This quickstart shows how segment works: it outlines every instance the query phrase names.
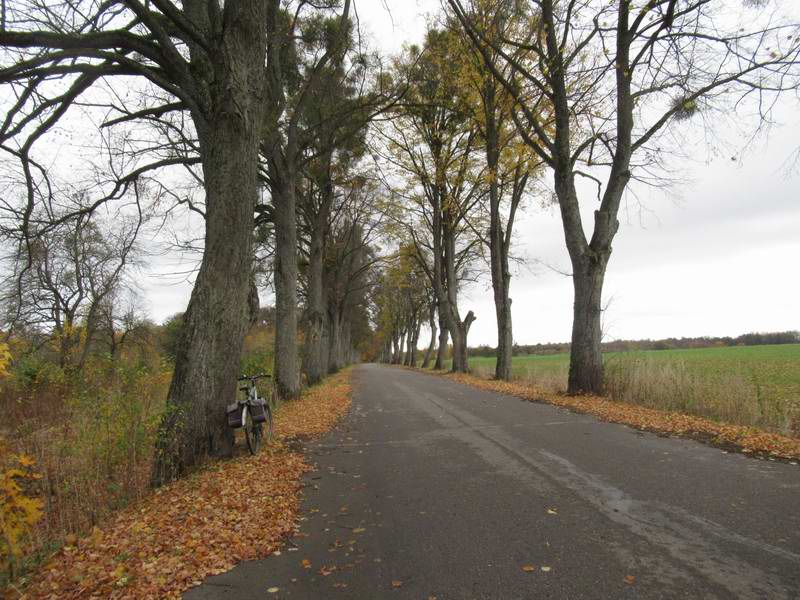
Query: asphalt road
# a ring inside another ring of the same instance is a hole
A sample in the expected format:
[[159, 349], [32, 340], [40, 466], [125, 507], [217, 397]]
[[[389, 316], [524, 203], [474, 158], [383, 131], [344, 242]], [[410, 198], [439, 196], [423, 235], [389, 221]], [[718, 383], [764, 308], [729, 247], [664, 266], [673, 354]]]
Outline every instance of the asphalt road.
[[800, 599], [800, 466], [733, 455], [689, 440], [664, 438], [561, 409], [462, 386], [442, 378], [389, 367], [363, 365], [355, 370], [353, 409], [337, 430], [307, 448], [319, 469], [307, 477], [301, 533], [277, 556], [244, 564], [184, 594], [186, 599], [345, 598], [362, 599], [615, 599], [619, 598]]

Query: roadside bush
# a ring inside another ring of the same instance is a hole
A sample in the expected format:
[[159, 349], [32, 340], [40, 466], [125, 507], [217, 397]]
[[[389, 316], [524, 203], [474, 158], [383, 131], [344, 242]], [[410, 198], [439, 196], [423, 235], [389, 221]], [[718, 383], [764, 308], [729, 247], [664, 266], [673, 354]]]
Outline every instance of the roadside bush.
[[0, 437], [0, 586], [5, 578], [13, 580], [18, 560], [23, 553], [23, 543], [42, 515], [42, 501], [30, 495], [32, 484], [40, 477], [34, 470], [35, 460], [26, 455], [17, 455], [9, 453], [7, 442]]
[[258, 325], [253, 327], [246, 337], [244, 343], [240, 370], [242, 374], [272, 373], [274, 364], [274, 329]]
[[143, 496], [148, 489], [155, 431], [164, 406], [170, 374], [156, 352], [124, 352], [117, 361], [101, 356], [92, 356], [81, 372], [66, 374], [52, 364], [29, 357], [13, 365], [0, 390], [0, 405], [4, 433], [13, 444], [12, 453], [28, 455], [37, 463], [38, 478], [30, 488], [42, 501], [42, 517], [26, 539], [19, 554], [30, 564], [54, 550], [65, 539], [89, 529], [113, 510]]

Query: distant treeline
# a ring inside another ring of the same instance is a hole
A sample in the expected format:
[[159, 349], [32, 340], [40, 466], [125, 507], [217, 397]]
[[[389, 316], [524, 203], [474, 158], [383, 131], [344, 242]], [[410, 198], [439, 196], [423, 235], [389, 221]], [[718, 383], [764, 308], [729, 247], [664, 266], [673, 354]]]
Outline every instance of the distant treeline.
[[[604, 352], [683, 349], [729, 346], [750, 346], [800, 343], [800, 331], [787, 331], [767, 333], [749, 333], [734, 337], [714, 337], [670, 338], [655, 340], [619, 340], [603, 343], [602, 347]], [[565, 353], [570, 352], [570, 343], [513, 344], [513, 355], [543, 355]], [[496, 349], [488, 345], [482, 345], [469, 350], [470, 356], [495, 356]]]

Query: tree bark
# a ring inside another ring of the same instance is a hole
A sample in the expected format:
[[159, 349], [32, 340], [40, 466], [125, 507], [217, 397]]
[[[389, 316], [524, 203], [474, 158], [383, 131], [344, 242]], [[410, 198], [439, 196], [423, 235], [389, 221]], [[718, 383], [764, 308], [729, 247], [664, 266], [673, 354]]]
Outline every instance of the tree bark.
[[282, 173], [278, 173], [279, 166], [273, 167], [271, 174], [273, 182], [275, 233], [275, 250], [274, 269], [276, 322], [274, 371], [273, 376], [279, 396], [284, 399], [296, 398], [299, 394], [299, 368], [297, 334], [297, 279], [298, 275], [297, 258], [296, 189], [296, 175], [289, 164], [284, 161]]
[[329, 302], [328, 311], [329, 335], [329, 348], [328, 373], [331, 374], [338, 372], [344, 365], [346, 361], [344, 355], [344, 345], [346, 342], [345, 333], [343, 329], [343, 321], [342, 308], [340, 304], [336, 302]]
[[[489, 192], [490, 214], [490, 265], [497, 326], [497, 349], [495, 379], [502, 380], [510, 380], [513, 342], [510, 290], [511, 276], [508, 263], [510, 232], [513, 225], [513, 218], [522, 190], [515, 187], [511, 202], [511, 208], [507, 232], [503, 232], [503, 224], [500, 216], [501, 192], [499, 184], [500, 143], [496, 110], [496, 82], [489, 76], [483, 89], [485, 121], [485, 149], [487, 164], [490, 175]], [[517, 180], [520, 172], [517, 168]]]
[[446, 319], [453, 346], [453, 354], [451, 371], [465, 373], [469, 371], [468, 360], [468, 350], [467, 337], [470, 326], [475, 319], [474, 313], [470, 311], [463, 322], [460, 317], [457, 302], [457, 277], [455, 263], [455, 232], [446, 220], [442, 229], [442, 239], [444, 248], [443, 257], [446, 287], [444, 291], [445, 303], [443, 312]]
[[587, 260], [582, 269], [573, 273], [574, 304], [568, 388], [570, 394], [593, 393], [598, 394], [604, 393], [604, 371], [601, 346], [602, 337], [601, 322], [601, 297], [607, 258], [598, 262]]
[[500, 298], [495, 297], [498, 340], [495, 374], [495, 379], [502, 380], [511, 380], [512, 370], [513, 338], [512, 328], [511, 300], [508, 296]]
[[442, 370], [444, 367], [444, 362], [446, 359], [448, 344], [449, 332], [440, 311], [439, 322], [439, 344], [436, 359], [434, 366], [434, 370]]
[[418, 357], [418, 347], [417, 349], [420, 333], [421, 327], [421, 323], [417, 319], [414, 331], [410, 351], [409, 366], [413, 367], [417, 367]]
[[430, 342], [423, 357], [422, 366], [423, 370], [429, 368], [431, 359], [436, 346], [436, 338], [437, 334], [436, 319], [435, 306], [432, 302], [429, 308], [429, 327], [431, 331], [431, 335]]
[[325, 344], [325, 295], [323, 279], [324, 253], [329, 214], [333, 196], [333, 188], [329, 175], [322, 191], [323, 196], [319, 207], [314, 215], [311, 230], [306, 316], [308, 323], [308, 327], [305, 338], [303, 360], [303, 369], [306, 374], [309, 384], [314, 384], [320, 381], [327, 371]]
[[249, 319], [248, 300], [253, 253], [254, 210], [257, 198], [257, 170], [263, 106], [265, 15], [264, 4], [257, 0], [243, 0], [232, 6], [225, 6], [225, 29], [218, 42], [219, 46], [214, 59], [215, 83], [210, 85], [211, 115], [193, 115], [198, 132], [206, 195], [206, 224], [204, 254], [186, 312], [165, 414], [158, 432], [152, 482], [159, 485], [178, 477], [210, 455], [231, 456], [234, 436], [226, 421], [225, 406], [234, 400], [242, 346]]

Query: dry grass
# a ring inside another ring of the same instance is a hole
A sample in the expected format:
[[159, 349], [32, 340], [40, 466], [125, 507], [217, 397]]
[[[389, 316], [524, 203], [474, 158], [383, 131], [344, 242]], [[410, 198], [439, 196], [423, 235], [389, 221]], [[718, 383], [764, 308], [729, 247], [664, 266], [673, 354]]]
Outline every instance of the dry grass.
[[[713, 369], [699, 370], [676, 358], [666, 360], [651, 353], [633, 353], [629, 355], [618, 354], [607, 360], [605, 377], [608, 396], [613, 400], [660, 410], [680, 412], [726, 423], [758, 428], [789, 436], [800, 437], [800, 398], [789, 398], [776, 394], [733, 365], [729, 370]], [[549, 362], [541, 367], [531, 360], [516, 366], [512, 379], [535, 387], [548, 394], [564, 394], [568, 375], [568, 362], [554, 364]], [[493, 368], [479, 361], [472, 370], [474, 376], [490, 380], [493, 375]]]
[[664, 410], [682, 412], [732, 424], [755, 427], [791, 436], [800, 436], [800, 414], [797, 403], [764, 393], [763, 388], [751, 380], [744, 374], [736, 371], [725, 373], [707, 373], [692, 371], [684, 362], [679, 360], [667, 362], [653, 360], [650, 356], [609, 361], [606, 370], [606, 385], [610, 397], [618, 401]]

